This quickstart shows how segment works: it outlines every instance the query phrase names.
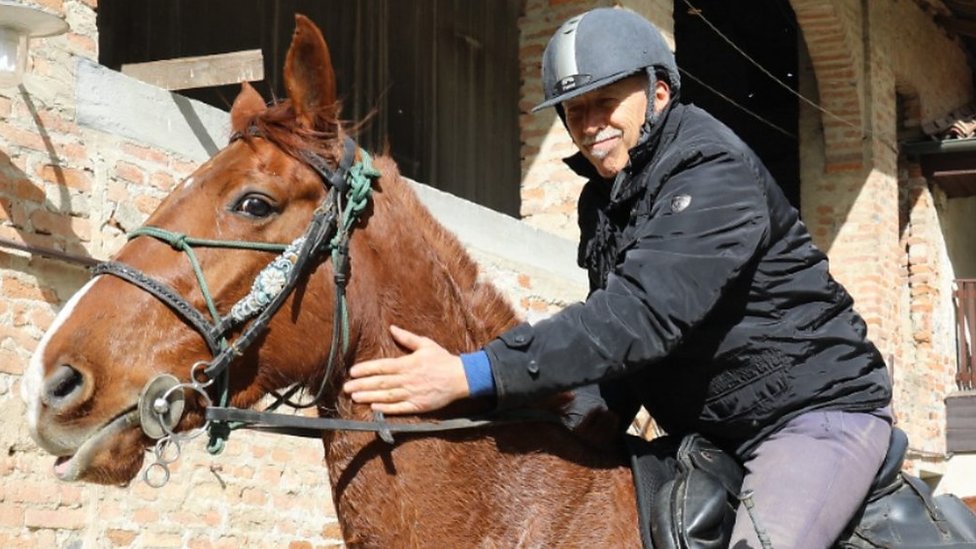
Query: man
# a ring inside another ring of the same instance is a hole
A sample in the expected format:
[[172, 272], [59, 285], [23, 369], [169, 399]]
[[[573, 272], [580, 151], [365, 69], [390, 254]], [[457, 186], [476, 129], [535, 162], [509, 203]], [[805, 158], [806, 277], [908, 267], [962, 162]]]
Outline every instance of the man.
[[[672, 53], [656, 28], [628, 10], [603, 8], [570, 19], [554, 34], [543, 57], [544, 108], [554, 106], [580, 151], [566, 163], [589, 180], [579, 198], [580, 264], [590, 272], [591, 292], [587, 299], [533, 325], [521, 324], [471, 355], [453, 356], [431, 340], [393, 327], [393, 335], [412, 354], [357, 364], [345, 389], [357, 401], [389, 414], [428, 412], [469, 396], [494, 395], [499, 408], [518, 406], [555, 392], [598, 382], [611, 408], [626, 421], [643, 405], [670, 434], [699, 433], [739, 457], [746, 469], [742, 490], [752, 490], [756, 513], [776, 548], [830, 547], [860, 505], [884, 457], [890, 436], [890, 384], [885, 366], [847, 292], [829, 276], [826, 256], [816, 249], [798, 216], [755, 154], [725, 126], [700, 109], [676, 102], [681, 83]], [[757, 535], [747, 512], [740, 505], [731, 546], [758, 547]]]

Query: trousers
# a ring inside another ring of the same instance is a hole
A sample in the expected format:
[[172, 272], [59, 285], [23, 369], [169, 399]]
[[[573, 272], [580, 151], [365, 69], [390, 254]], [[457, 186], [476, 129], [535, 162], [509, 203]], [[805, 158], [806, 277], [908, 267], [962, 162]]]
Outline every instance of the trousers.
[[758, 445], [744, 462], [745, 472], [742, 489], [743, 494], [751, 493], [751, 502], [744, 500], [738, 507], [730, 545], [731, 549], [762, 549], [759, 532], [765, 532], [773, 549], [824, 549], [832, 546], [863, 502], [887, 451], [891, 430], [890, 414], [885, 409], [870, 413], [858, 413], [830, 410], [807, 412], [795, 418]]

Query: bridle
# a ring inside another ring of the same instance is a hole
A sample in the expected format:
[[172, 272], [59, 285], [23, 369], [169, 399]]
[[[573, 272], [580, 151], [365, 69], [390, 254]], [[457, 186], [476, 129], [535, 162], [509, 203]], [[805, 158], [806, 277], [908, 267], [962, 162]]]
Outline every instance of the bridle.
[[[213, 358], [191, 365], [189, 381], [183, 382], [171, 374], [160, 374], [151, 379], [141, 391], [137, 410], [143, 433], [157, 441], [154, 449], [155, 461], [144, 472], [145, 483], [161, 488], [170, 478], [169, 466], [180, 456], [182, 444], [205, 433], [209, 434], [208, 452], [220, 454], [232, 429], [245, 428], [299, 436], [318, 437], [326, 430], [375, 431], [384, 442], [394, 444], [393, 433], [426, 433], [472, 428], [514, 421], [559, 421], [553, 414], [537, 410], [519, 410], [484, 418], [455, 418], [432, 423], [390, 423], [378, 412], [370, 422], [326, 417], [308, 417], [274, 412], [282, 403], [298, 409], [319, 405], [339, 356], [347, 352], [349, 340], [346, 288], [348, 280], [349, 238], [369, 200], [373, 180], [380, 176], [366, 150], [359, 149], [360, 160], [355, 162], [357, 147], [352, 138], [344, 137], [342, 155], [334, 170], [322, 156], [306, 149], [297, 156], [318, 174], [328, 191], [303, 234], [289, 244], [202, 239], [152, 226], [143, 226], [129, 233], [128, 239], [146, 236], [165, 242], [187, 255], [212, 321], [170, 286], [132, 266], [117, 262], [102, 262], [93, 269], [93, 276], [105, 274], [117, 277], [151, 294], [175, 312], [202, 336]], [[290, 399], [302, 386], [295, 385], [283, 394], [273, 393], [276, 398], [264, 411], [229, 408], [230, 364], [244, 353], [264, 331], [304, 275], [328, 253], [332, 259], [335, 294], [332, 335], [326, 369], [314, 398], [299, 404]], [[249, 294], [236, 303], [224, 318], [217, 310], [193, 248], [197, 247], [243, 249], [280, 253], [256, 277]], [[205, 424], [188, 432], [174, 431], [184, 411], [185, 389], [199, 394], [205, 404]], [[233, 134], [230, 142], [249, 137], [263, 137], [254, 124], [243, 133]], [[227, 335], [243, 326], [242, 333], [231, 343]], [[211, 387], [218, 400], [215, 406], [210, 394]], [[158, 470], [160, 479], [150, 476]]]

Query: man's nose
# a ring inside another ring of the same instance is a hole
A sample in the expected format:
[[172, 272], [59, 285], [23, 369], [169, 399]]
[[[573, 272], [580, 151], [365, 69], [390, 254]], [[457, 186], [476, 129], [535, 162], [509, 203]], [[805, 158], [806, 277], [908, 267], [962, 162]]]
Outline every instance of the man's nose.
[[583, 130], [586, 135], [595, 135], [605, 126], [604, 117], [595, 109], [588, 109], [585, 115], [583, 125]]

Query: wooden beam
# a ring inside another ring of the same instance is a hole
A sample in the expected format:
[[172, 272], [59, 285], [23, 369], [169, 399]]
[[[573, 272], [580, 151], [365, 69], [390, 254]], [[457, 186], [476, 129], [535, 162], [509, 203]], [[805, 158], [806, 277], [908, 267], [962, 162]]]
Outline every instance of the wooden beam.
[[164, 89], [175, 90], [216, 86], [239, 83], [243, 81], [259, 81], [264, 79], [263, 56], [260, 49], [236, 52], [122, 65], [122, 73]]

